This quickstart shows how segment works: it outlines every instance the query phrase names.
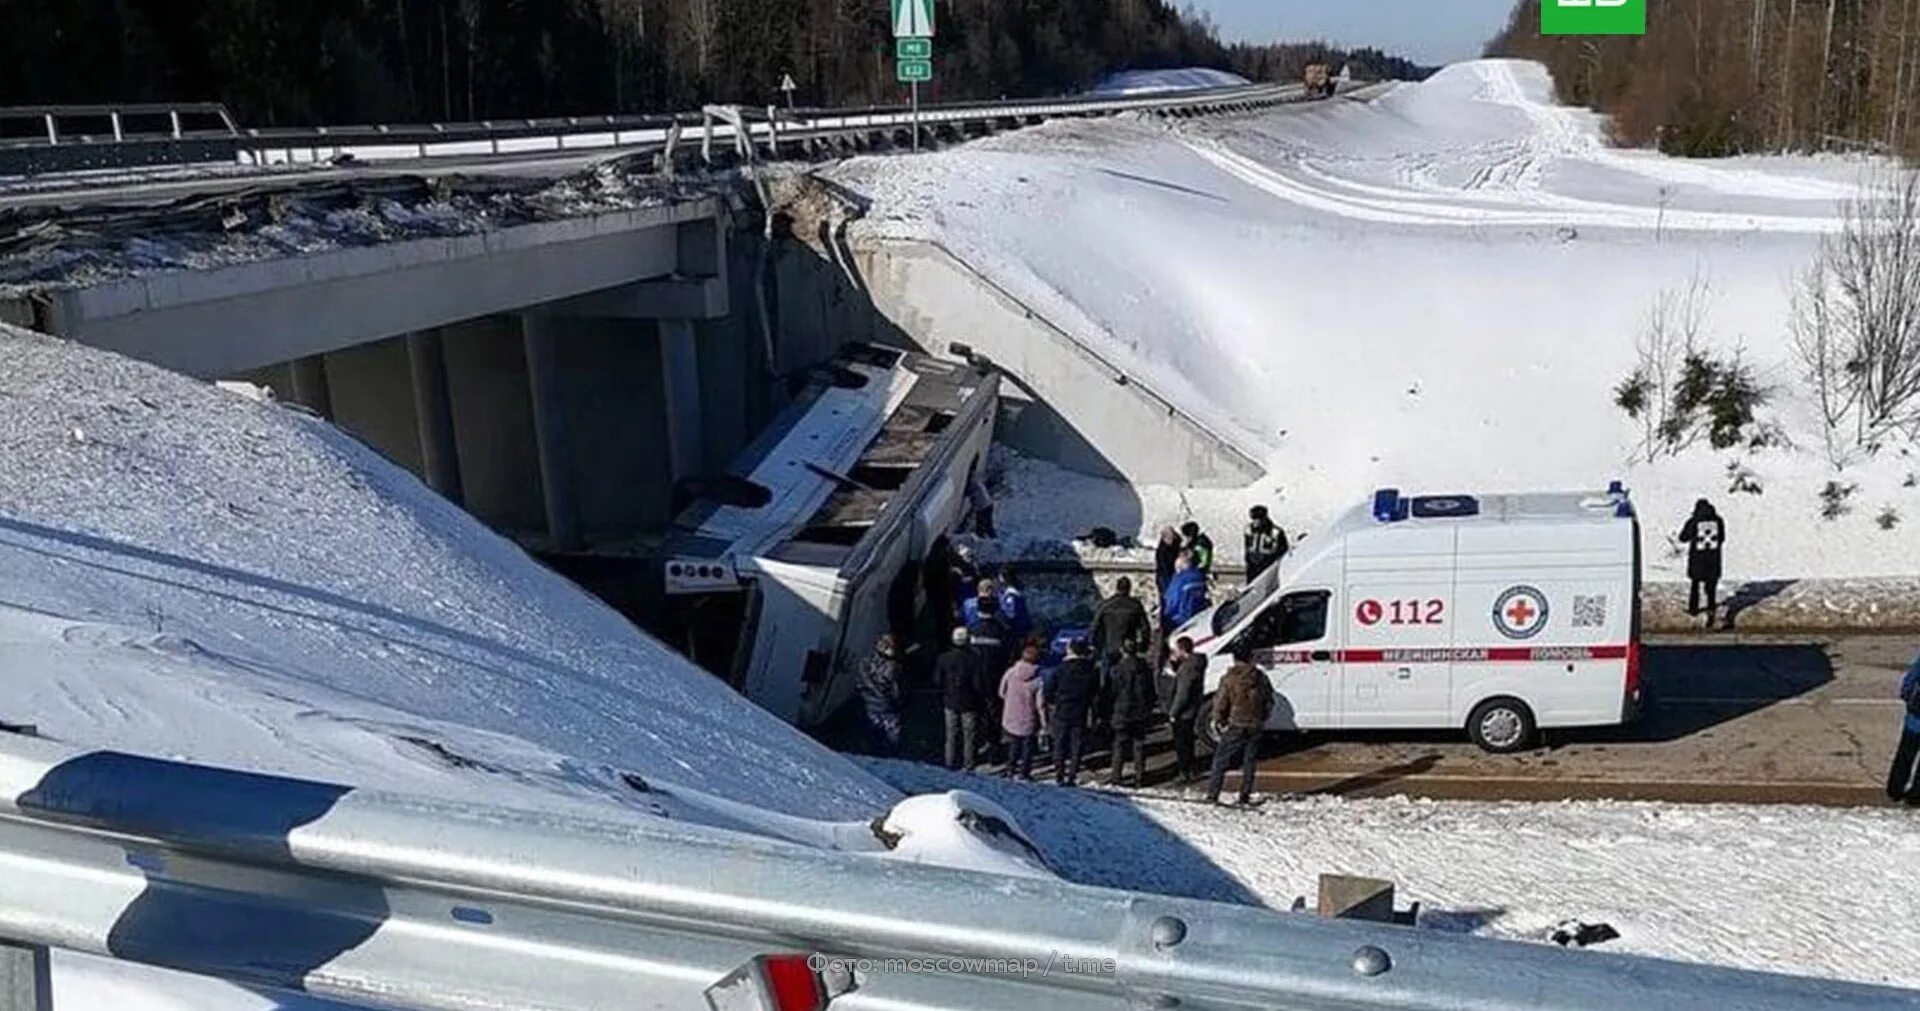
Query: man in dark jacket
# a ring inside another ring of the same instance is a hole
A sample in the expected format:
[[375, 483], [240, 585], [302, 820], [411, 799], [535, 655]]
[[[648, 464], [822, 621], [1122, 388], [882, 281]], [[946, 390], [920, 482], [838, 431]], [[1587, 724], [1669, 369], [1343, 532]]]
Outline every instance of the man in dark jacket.
[[1197, 778], [1198, 772], [1195, 750], [1195, 742], [1204, 694], [1207, 658], [1195, 653], [1193, 639], [1182, 635], [1175, 645], [1173, 663], [1175, 671], [1168, 714], [1176, 760], [1176, 773], [1180, 783], [1188, 783]]
[[[970, 636], [970, 647], [974, 653], [977, 673], [981, 679], [979, 688], [983, 704], [982, 740], [990, 747], [997, 746], [1000, 737], [998, 684], [1001, 676], [1009, 664], [1016, 643], [999, 612], [998, 596], [991, 593], [968, 603], [976, 616], [968, 625]], [[982, 581], [984, 585], [991, 587], [990, 581]]]
[[1164, 527], [1161, 531], [1155, 550], [1156, 599], [1164, 599], [1167, 587], [1176, 572], [1176, 562], [1182, 551], [1182, 537], [1173, 527]]
[[896, 639], [891, 633], [880, 636], [874, 651], [863, 664], [857, 673], [857, 690], [863, 702], [873, 747], [876, 753], [886, 756], [897, 755], [900, 746], [903, 698], [901, 682], [903, 672]]
[[1056, 779], [1060, 785], [1073, 786], [1077, 783], [1085, 732], [1099, 686], [1099, 674], [1092, 656], [1092, 646], [1084, 639], [1072, 644], [1069, 656], [1044, 692], [1043, 703], [1052, 710], [1053, 755]]
[[1920, 807], [1920, 781], [1915, 778], [1916, 760], [1920, 758], [1920, 659], [1916, 659], [1902, 680], [1899, 693], [1904, 709], [1903, 731], [1896, 750], [1887, 785], [1888, 799]]
[[1245, 535], [1245, 561], [1247, 572], [1246, 578], [1249, 583], [1259, 578], [1262, 573], [1280, 561], [1290, 548], [1284, 531], [1272, 522], [1266, 505], [1257, 505], [1251, 508], [1249, 525]]
[[1215, 561], [1214, 545], [1209, 535], [1203, 532], [1197, 522], [1189, 521], [1182, 526], [1181, 531], [1183, 537], [1182, 550], [1191, 556], [1193, 565], [1203, 573], [1210, 575]]
[[1100, 678], [1100, 691], [1095, 703], [1094, 715], [1097, 723], [1105, 724], [1111, 714], [1112, 694], [1112, 666], [1118, 661], [1128, 641], [1145, 644], [1151, 639], [1152, 629], [1145, 607], [1132, 595], [1133, 585], [1130, 578], [1122, 576], [1117, 582], [1114, 594], [1102, 601], [1096, 609], [1089, 634], [1094, 647]]
[[1131, 640], [1124, 645], [1122, 655], [1112, 668], [1114, 704], [1111, 721], [1114, 736], [1112, 765], [1106, 783], [1110, 786], [1119, 785], [1129, 760], [1133, 760], [1134, 770], [1130, 785], [1136, 789], [1141, 787], [1144, 777], [1146, 757], [1145, 736], [1152, 722], [1157, 702], [1152, 672], [1140, 652], [1140, 644]]
[[1251, 663], [1251, 653], [1244, 648], [1234, 652], [1234, 663], [1222, 680], [1216, 696], [1212, 720], [1219, 741], [1212, 760], [1208, 798], [1210, 803], [1218, 803], [1227, 769], [1238, 758], [1241, 764], [1239, 803], [1243, 806], [1250, 804], [1260, 740], [1274, 704], [1274, 692], [1264, 673]]
[[977, 761], [978, 731], [985, 698], [977, 657], [970, 647], [970, 635], [964, 627], [955, 627], [951, 634], [952, 647], [936, 659], [934, 669], [936, 681], [942, 691], [945, 726], [945, 761], [949, 769], [973, 769]]
[[1712, 628], [1717, 604], [1717, 586], [1722, 574], [1722, 551], [1726, 537], [1725, 523], [1708, 500], [1702, 498], [1696, 502], [1693, 513], [1680, 530], [1679, 539], [1687, 546], [1690, 587], [1688, 614], [1701, 615], [1701, 594], [1705, 594], [1705, 623], [1708, 628]]

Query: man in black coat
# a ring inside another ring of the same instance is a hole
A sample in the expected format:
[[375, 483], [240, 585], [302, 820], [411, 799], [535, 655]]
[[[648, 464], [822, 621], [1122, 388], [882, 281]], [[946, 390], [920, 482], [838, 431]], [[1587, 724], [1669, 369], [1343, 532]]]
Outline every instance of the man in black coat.
[[[1722, 552], [1726, 538], [1726, 528], [1723, 520], [1708, 500], [1702, 498], [1696, 502], [1693, 513], [1680, 530], [1679, 538], [1688, 549], [1689, 603], [1688, 615], [1705, 614], [1705, 627], [1712, 628], [1717, 607], [1717, 586], [1722, 574]], [[1705, 610], [1701, 610], [1701, 597], [1704, 590]]]
[[952, 648], [941, 654], [934, 664], [935, 679], [942, 692], [945, 726], [945, 762], [949, 769], [973, 769], [977, 761], [978, 732], [985, 699], [977, 656], [970, 647], [970, 635], [964, 627], [956, 627], [951, 634]]
[[1246, 578], [1249, 583], [1259, 578], [1262, 573], [1280, 561], [1288, 551], [1289, 545], [1284, 531], [1272, 522], [1268, 509], [1263, 504], [1251, 507], [1249, 523], [1244, 539], [1245, 561], [1247, 572]]
[[[1117, 582], [1114, 594], [1102, 601], [1096, 609], [1089, 634], [1093, 644], [1100, 669], [1103, 692], [1110, 692], [1111, 667], [1119, 659], [1128, 643], [1135, 643], [1143, 649], [1153, 635], [1146, 608], [1133, 595], [1132, 579], [1123, 576]], [[1105, 716], [1107, 707], [1102, 705], [1100, 715]]]
[[1134, 771], [1130, 784], [1134, 789], [1142, 786], [1146, 759], [1145, 736], [1152, 722], [1157, 704], [1152, 672], [1142, 656], [1138, 642], [1130, 641], [1124, 645], [1122, 657], [1112, 667], [1114, 705], [1111, 720], [1114, 735], [1113, 762], [1105, 785], [1119, 785], [1129, 760], [1133, 761]]
[[1175, 645], [1173, 663], [1175, 671], [1168, 715], [1176, 759], [1176, 773], [1180, 783], [1190, 783], [1199, 776], [1195, 745], [1204, 694], [1208, 658], [1195, 652], [1192, 637], [1182, 635]]
[[1092, 656], [1092, 645], [1084, 639], [1072, 643], [1069, 657], [1044, 693], [1044, 704], [1052, 709], [1053, 755], [1056, 779], [1061, 786], [1076, 786], [1087, 725], [1099, 687], [1099, 674]]

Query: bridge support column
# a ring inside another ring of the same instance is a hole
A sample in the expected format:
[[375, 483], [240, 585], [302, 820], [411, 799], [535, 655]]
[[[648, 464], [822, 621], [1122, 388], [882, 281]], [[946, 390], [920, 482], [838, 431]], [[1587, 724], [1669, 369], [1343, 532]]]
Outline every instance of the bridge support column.
[[672, 479], [678, 481], [701, 473], [705, 467], [704, 448], [705, 441], [698, 352], [694, 326], [689, 319], [661, 319], [658, 323], [664, 383], [664, 409]]
[[430, 487], [444, 497], [457, 504], [463, 501], [463, 493], [442, 333], [438, 329], [410, 334], [406, 338], [424, 475]]
[[331, 420], [334, 416], [324, 355], [313, 355], [294, 360], [291, 364], [292, 381], [294, 400], [320, 416]]
[[578, 507], [574, 492], [570, 443], [568, 438], [553, 320], [535, 315], [521, 317], [540, 475], [550, 542], [553, 550], [572, 550], [582, 544]]
[[0, 941], [0, 1011], [51, 1011], [50, 954], [48, 948]]

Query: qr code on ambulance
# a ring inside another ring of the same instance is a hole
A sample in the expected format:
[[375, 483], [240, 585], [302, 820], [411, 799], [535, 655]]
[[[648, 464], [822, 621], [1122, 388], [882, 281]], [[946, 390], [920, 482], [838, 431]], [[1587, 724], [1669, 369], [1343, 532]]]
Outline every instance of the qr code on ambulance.
[[1575, 595], [1573, 599], [1572, 625], [1576, 628], [1600, 628], [1606, 625], [1607, 617], [1608, 597], [1604, 595]]

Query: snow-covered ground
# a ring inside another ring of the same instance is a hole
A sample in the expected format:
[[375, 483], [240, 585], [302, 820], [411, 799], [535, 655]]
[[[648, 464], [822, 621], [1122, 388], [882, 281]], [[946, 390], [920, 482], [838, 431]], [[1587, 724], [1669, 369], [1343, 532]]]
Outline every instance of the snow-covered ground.
[[1254, 810], [1215, 809], [1178, 795], [1152, 793], [1132, 796], [1008, 783], [902, 763], [873, 762], [873, 769], [907, 791], [962, 788], [980, 792], [1010, 810], [1074, 881], [1288, 909], [1298, 896], [1312, 905], [1319, 873], [1345, 873], [1395, 881], [1401, 906], [1419, 901], [1422, 927], [1541, 942], [1565, 919], [1611, 924], [1622, 935], [1601, 950], [1906, 987], [1920, 987], [1920, 911], [1911, 886], [1920, 845], [1912, 811], [1607, 803], [1514, 804], [1318, 798], [1272, 801]]
[[[367, 448], [319, 419], [109, 354], [0, 326], [0, 720], [70, 744], [431, 796], [610, 819], [652, 817], [833, 848], [881, 849], [868, 823], [879, 815], [906, 837], [892, 857], [1019, 871], [1021, 861], [957, 830], [952, 797], [905, 801], [897, 790], [759, 709]], [[245, 990], [62, 954], [55, 969], [59, 1009], [272, 1006]], [[149, 1004], [127, 1004], [126, 993], [150, 993]]]
[[[1677, 528], [1696, 497], [1714, 498], [1730, 525], [1730, 578], [1884, 576], [1920, 573], [1920, 542], [1906, 527], [1920, 518], [1920, 460], [1901, 444], [1833, 473], [1798, 378], [1787, 335], [1788, 288], [1873, 163], [1801, 156], [1696, 162], [1606, 147], [1598, 116], [1553, 104], [1547, 73], [1535, 63], [1484, 61], [1453, 66], [1425, 83], [1397, 86], [1370, 102], [1339, 100], [1227, 119], [1054, 124], [915, 159], [856, 158], [828, 175], [873, 200], [854, 237], [935, 238], [1189, 411], [1269, 458], [1271, 475], [1242, 492], [1208, 493], [1057, 480], [1041, 467], [1015, 473], [1005, 527], [1058, 536], [1121, 520], [1146, 531], [1194, 515], [1233, 543], [1250, 501], [1267, 501], [1289, 529], [1311, 530], [1381, 485], [1428, 491], [1594, 488], [1621, 477], [1634, 489], [1653, 538]], [[1782, 426], [1794, 447], [1716, 452], [1702, 446], [1649, 463], [1635, 457], [1642, 430], [1613, 404], [1613, 388], [1635, 367], [1635, 340], [1656, 297], [1700, 277], [1708, 284], [1706, 334], [1722, 349], [1740, 348], [1775, 395], [1761, 416]], [[1822, 520], [1818, 493], [1830, 479], [1857, 486], [1839, 519]], [[1730, 466], [1749, 470], [1761, 493], [1730, 493]], [[1655, 578], [1676, 575], [1668, 554], [1650, 550]], [[1890, 508], [1902, 521], [1887, 530], [1876, 519]]]
[[1212, 68], [1192, 67], [1169, 69], [1123, 71], [1108, 75], [1095, 86], [1092, 93], [1103, 95], [1133, 95], [1250, 85], [1249, 80], [1237, 74]]

